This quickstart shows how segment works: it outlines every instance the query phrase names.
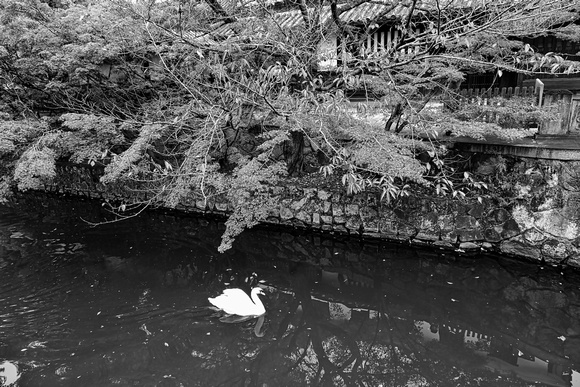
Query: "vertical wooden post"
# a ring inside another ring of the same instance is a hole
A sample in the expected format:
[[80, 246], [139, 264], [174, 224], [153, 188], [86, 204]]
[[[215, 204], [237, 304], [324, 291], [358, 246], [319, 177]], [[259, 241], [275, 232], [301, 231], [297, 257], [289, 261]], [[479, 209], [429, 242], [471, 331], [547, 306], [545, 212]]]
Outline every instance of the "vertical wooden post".
[[[417, 54], [418, 54], [420, 50], [419, 45], [416, 45], [414, 50], [416, 55]], [[418, 36], [420, 34], [420, 30], [418, 26], [415, 31], [415, 36]]]

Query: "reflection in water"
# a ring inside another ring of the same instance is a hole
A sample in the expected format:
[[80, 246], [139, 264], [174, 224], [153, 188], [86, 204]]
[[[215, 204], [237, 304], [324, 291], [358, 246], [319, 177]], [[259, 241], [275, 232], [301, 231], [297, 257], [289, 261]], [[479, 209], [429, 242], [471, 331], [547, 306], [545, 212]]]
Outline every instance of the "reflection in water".
[[[216, 252], [222, 225], [201, 219], [155, 214], [93, 228], [78, 219], [103, 220], [100, 207], [71, 201], [63, 206], [44, 197], [44, 203], [26, 200], [26, 207], [0, 208], [0, 361], [8, 361], [20, 368], [20, 386], [100, 386], [104, 385], [183, 386], [284, 386], [321, 385], [412, 386], [516, 386], [520, 385], [579, 386], [580, 336], [580, 282], [578, 273], [569, 269], [534, 266], [489, 256], [464, 257], [392, 245], [328, 239], [318, 236], [259, 230], [244, 233], [230, 252], [221, 255]], [[266, 315], [244, 321], [233, 318], [219, 321], [206, 298], [233, 287], [250, 291], [256, 273], [265, 292]]]

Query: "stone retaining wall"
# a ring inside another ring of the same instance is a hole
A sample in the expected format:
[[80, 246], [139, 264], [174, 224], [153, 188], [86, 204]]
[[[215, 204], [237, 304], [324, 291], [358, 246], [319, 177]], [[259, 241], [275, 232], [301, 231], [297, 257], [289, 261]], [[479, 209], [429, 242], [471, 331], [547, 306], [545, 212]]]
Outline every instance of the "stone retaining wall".
[[[578, 248], [580, 240], [580, 178], [575, 171], [580, 169], [580, 163], [521, 159], [513, 162], [510, 172], [499, 178], [505, 181], [482, 198], [462, 199], [412, 196], [388, 205], [380, 201], [378, 193], [367, 192], [353, 196], [327, 190], [292, 186], [272, 188], [280, 203], [280, 207], [270, 213], [267, 223], [373, 238], [403, 241], [418, 245], [428, 245], [465, 251], [485, 250], [553, 264], [580, 266], [580, 253]], [[83, 196], [116, 202], [130, 199], [149, 200], [149, 193], [137, 186], [105, 185], [99, 182], [101, 170], [87, 166], [73, 165], [59, 165], [56, 181], [45, 187], [47, 191]], [[225, 199], [215, 198], [205, 201], [193, 193], [175, 208], [180, 211], [219, 215], [227, 215], [232, 207]]]

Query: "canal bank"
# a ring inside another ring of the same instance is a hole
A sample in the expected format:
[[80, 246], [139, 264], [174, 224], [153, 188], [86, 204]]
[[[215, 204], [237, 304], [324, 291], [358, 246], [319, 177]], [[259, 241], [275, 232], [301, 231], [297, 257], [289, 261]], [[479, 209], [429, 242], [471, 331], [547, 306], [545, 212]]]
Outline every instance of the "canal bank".
[[[380, 192], [370, 191], [348, 196], [341, 185], [327, 185], [296, 179], [286, 181], [284, 185], [271, 188], [270, 194], [277, 204], [262, 223], [365, 238], [401, 241], [414, 245], [457, 250], [464, 252], [486, 251], [508, 255], [536, 262], [580, 267], [580, 161], [549, 160], [474, 153], [466, 155], [473, 175], [487, 182], [488, 189], [479, 191], [464, 198], [435, 197], [427, 190], [418, 188], [409, 195], [387, 203], [381, 200]], [[97, 199], [121, 209], [124, 203], [153, 203], [152, 190], [135, 182], [128, 184], [115, 183], [104, 185], [99, 181], [103, 167], [62, 163], [57, 166], [56, 178], [44, 187], [46, 192]], [[182, 212], [216, 216], [229, 216], [234, 206], [223, 196], [217, 195], [203, 198], [198, 192], [192, 191], [172, 209]]]

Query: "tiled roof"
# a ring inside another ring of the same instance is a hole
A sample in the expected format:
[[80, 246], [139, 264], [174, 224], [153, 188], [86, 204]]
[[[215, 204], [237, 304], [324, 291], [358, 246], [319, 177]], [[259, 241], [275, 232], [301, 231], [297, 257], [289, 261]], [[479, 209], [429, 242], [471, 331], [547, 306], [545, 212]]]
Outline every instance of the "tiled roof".
[[[282, 28], [286, 29], [295, 27], [304, 23], [303, 17], [299, 9], [275, 14], [274, 18], [277, 24]], [[327, 23], [331, 18], [331, 13], [330, 8], [327, 6], [322, 8], [320, 16], [320, 20], [323, 25]], [[308, 10], [311, 12], [314, 10]]]
[[[370, 0], [342, 13], [339, 18], [345, 23], [366, 23], [379, 19], [383, 21], [390, 19], [395, 20], [402, 20], [408, 16], [410, 1], [398, 0]], [[209, 43], [210, 36], [215, 37], [231, 37], [239, 34], [235, 31], [253, 29], [258, 35], [263, 29], [265, 20], [254, 17], [244, 17], [233, 23], [228, 23], [217, 27], [209, 34], [192, 34], [187, 37], [201, 43]], [[471, 8], [488, 3], [494, 0], [418, 0], [415, 10], [416, 13], [431, 11], [437, 9], [437, 1], [442, 10]], [[304, 24], [304, 20], [300, 10], [295, 9], [288, 11], [273, 13], [273, 22], [284, 30], [292, 29]], [[329, 6], [325, 6], [320, 9], [320, 25], [328, 25], [332, 19], [331, 11]], [[347, 8], [349, 3], [338, 4], [339, 10]], [[316, 9], [309, 9], [310, 15], [315, 14]]]
[[[341, 14], [340, 19], [346, 23], [366, 22], [374, 20], [378, 18], [385, 19], [401, 19], [408, 16], [410, 1], [396, 1], [374, 1], [361, 4]], [[292, 28], [303, 24], [303, 18], [300, 10], [293, 10], [276, 14], [275, 18], [282, 28]], [[479, 5], [484, 5], [486, 0], [439, 0], [439, 7], [444, 10], [470, 8]], [[419, 0], [416, 6], [416, 12], [423, 12], [437, 9], [437, 4], [435, 0]], [[322, 24], [326, 23], [331, 17], [330, 8], [327, 6], [322, 9], [321, 20]], [[339, 4], [337, 8], [344, 9], [349, 4]]]
[[365, 3], [341, 14], [341, 20], [346, 23], [359, 22], [364, 22], [375, 19], [378, 17], [391, 18], [397, 19], [406, 15], [408, 9], [406, 6], [399, 4], [395, 6], [389, 4]]

